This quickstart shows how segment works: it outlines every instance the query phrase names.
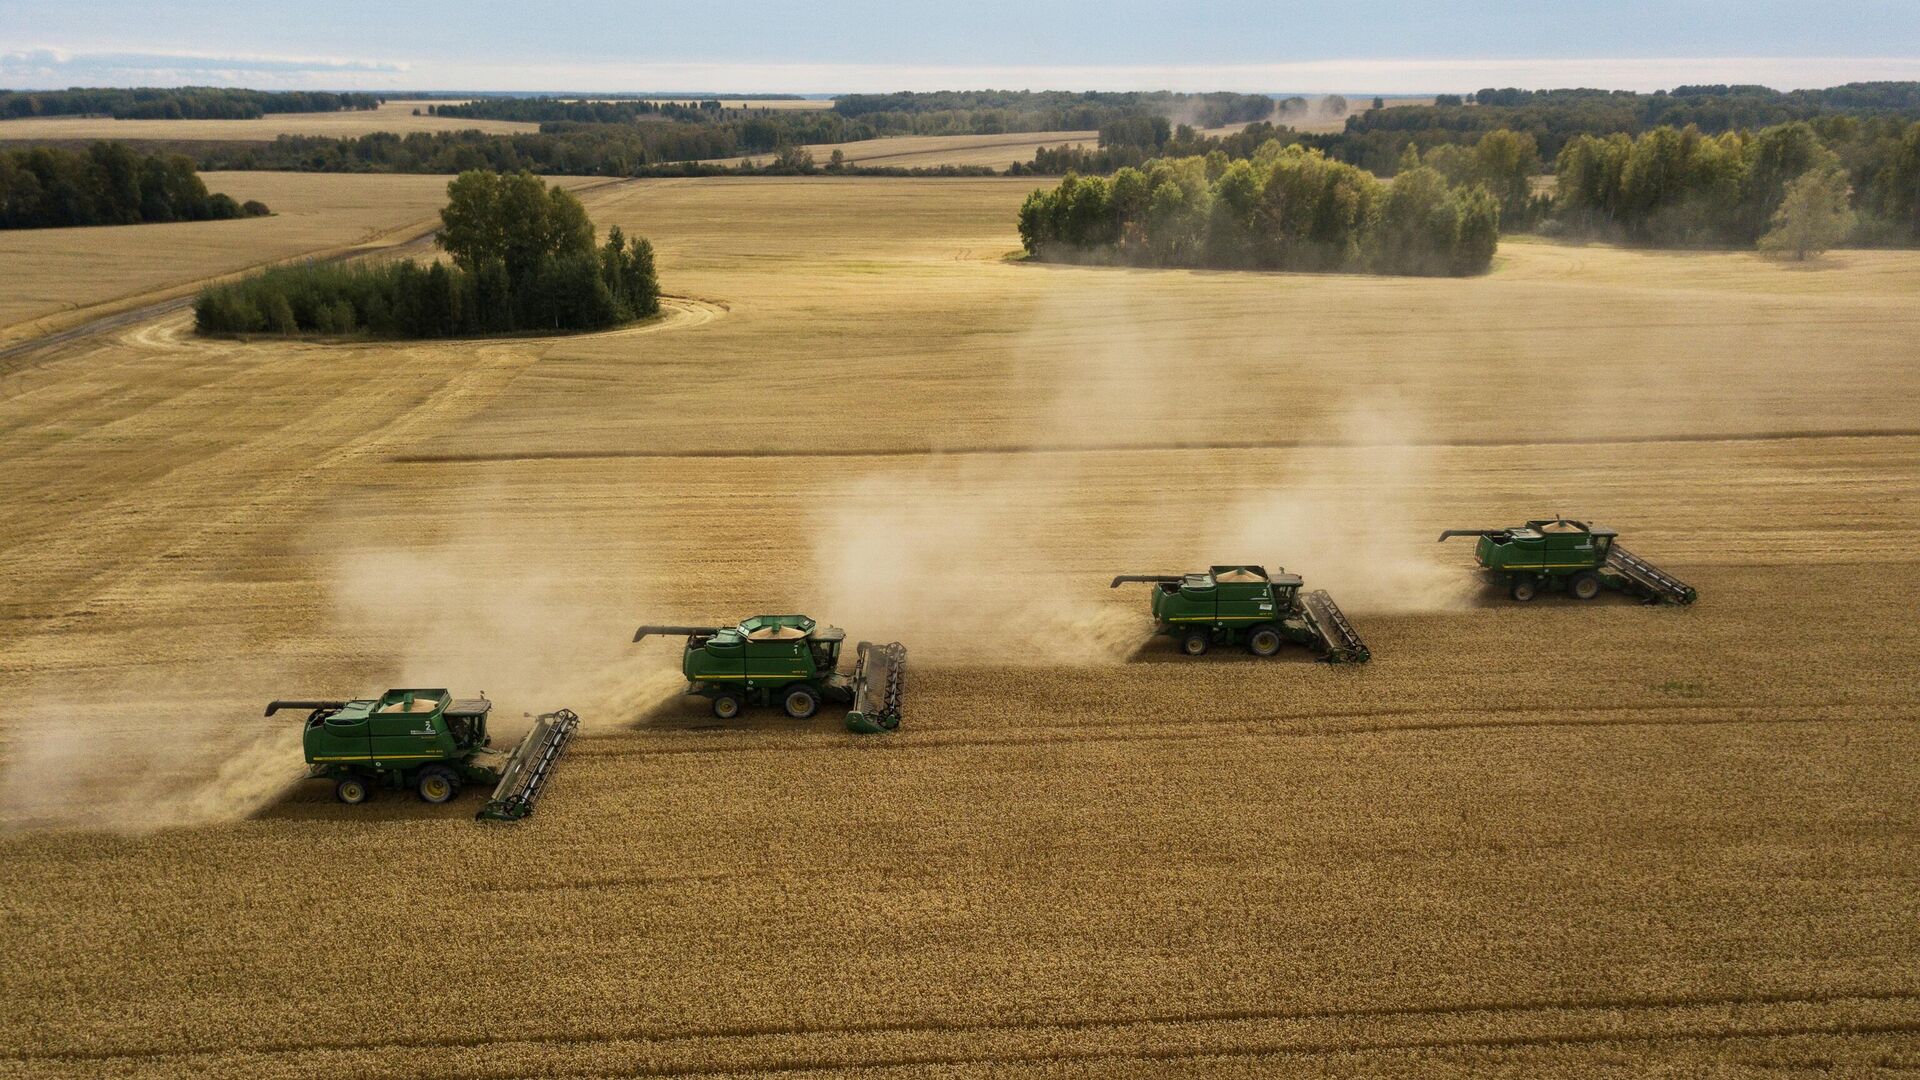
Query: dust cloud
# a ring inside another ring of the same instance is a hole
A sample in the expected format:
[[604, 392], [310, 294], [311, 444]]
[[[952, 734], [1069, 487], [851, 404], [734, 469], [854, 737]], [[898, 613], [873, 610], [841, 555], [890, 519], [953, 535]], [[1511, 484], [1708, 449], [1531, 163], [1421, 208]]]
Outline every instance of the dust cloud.
[[1299, 468], [1299, 479], [1242, 498], [1205, 533], [1217, 556], [1209, 562], [1260, 561], [1303, 575], [1306, 588], [1327, 589], [1348, 613], [1424, 613], [1467, 607], [1476, 592], [1477, 580], [1463, 572], [1459, 551], [1444, 552], [1423, 527], [1437, 511], [1429, 498], [1431, 455], [1418, 445], [1422, 436], [1411, 411], [1389, 394], [1372, 403], [1352, 405], [1332, 422], [1330, 446]]
[[[532, 520], [469, 511], [459, 536], [437, 544], [335, 555], [329, 575], [339, 625], [358, 629], [362, 650], [385, 660], [370, 675], [369, 690], [393, 686], [444, 687], [461, 696], [488, 693], [503, 731], [518, 731], [514, 716], [571, 708], [587, 725], [635, 715], [681, 685], [679, 673], [636, 663], [630, 642], [634, 627], [650, 606], [632, 575], [606, 575], [588, 568], [619, 560], [591, 550], [595, 537], [572, 534], [566, 526], [543, 516]], [[466, 506], [505, 505], [498, 493], [474, 492], [459, 501]]]
[[265, 699], [237, 702], [211, 690], [159, 685], [144, 676], [137, 685], [119, 677], [86, 688], [58, 691], [44, 685], [30, 688], [8, 705], [6, 761], [0, 768], [0, 831], [75, 828], [131, 833], [243, 817], [281, 793], [300, 768], [299, 736], [293, 724], [260, 719]]
[[[354, 699], [396, 686], [444, 687], [463, 697], [485, 691], [495, 703], [494, 743], [508, 745], [525, 728], [520, 715], [571, 707], [587, 726], [633, 716], [680, 688], [678, 671], [635, 663], [628, 644], [640, 602], [630, 584], [582, 573], [575, 538], [545, 520], [525, 525], [469, 510], [458, 536], [403, 549], [313, 552], [325, 594], [313, 634], [267, 646], [297, 660], [240, 659], [217, 686], [187, 678], [157, 685], [151, 669], [94, 679], [77, 691], [38, 687], [5, 704], [8, 743], [0, 775], [0, 830], [75, 828], [130, 833], [244, 818], [282, 796], [305, 775], [299, 728], [305, 712], [260, 716], [269, 699]], [[495, 493], [479, 492], [454, 500], [464, 506], [486, 506]]]
[[[1275, 416], [1273, 433], [1331, 445], [1298, 455], [1269, 482], [1238, 480], [1227, 489], [1158, 485], [1112, 487], [1111, 474], [1091, 475], [1088, 454], [1018, 453], [942, 458], [849, 479], [819, 515], [813, 537], [823, 611], [861, 637], [884, 633], [933, 658], [1083, 664], [1119, 662], [1132, 652], [1149, 631], [1145, 605], [1136, 594], [1122, 604], [1102, 586], [1113, 572], [1185, 572], [1217, 563], [1255, 562], [1304, 574], [1309, 588], [1327, 588], [1349, 612], [1427, 612], [1466, 605], [1473, 582], [1446, 553], [1422, 548], [1431, 485], [1417, 412], [1390, 392], [1356, 390], [1352, 401], [1305, 416]], [[1193, 381], [1193, 359], [1220, 345], [1204, 339], [1205, 320], [1151, 320], [1166, 298], [1128, 274], [1092, 288], [1051, 291], [1039, 304], [1032, 328], [1008, 350], [1027, 364], [1013, 374], [1010, 408], [1029, 408], [1024, 440], [1033, 448], [1110, 446], [1128, 437], [1177, 445], [1186, 413], [1222, 390]]]

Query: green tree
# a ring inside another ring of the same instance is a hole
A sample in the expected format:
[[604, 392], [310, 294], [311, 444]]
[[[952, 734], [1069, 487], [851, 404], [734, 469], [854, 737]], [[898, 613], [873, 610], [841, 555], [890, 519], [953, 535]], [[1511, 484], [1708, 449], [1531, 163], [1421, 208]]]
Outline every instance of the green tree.
[[511, 278], [517, 279], [530, 272], [545, 257], [589, 253], [593, 250], [593, 227], [578, 199], [561, 188], [549, 189], [543, 181], [527, 172], [506, 174], [470, 169], [448, 184], [448, 205], [441, 211], [442, 227], [436, 239], [461, 269], [471, 272], [489, 259], [500, 259]]
[[1789, 184], [1778, 208], [1771, 219], [1772, 228], [1760, 238], [1758, 246], [1762, 251], [1791, 256], [1797, 260], [1804, 260], [1839, 243], [1854, 226], [1855, 216], [1849, 204], [1849, 189], [1845, 172], [1836, 167], [1807, 172]]

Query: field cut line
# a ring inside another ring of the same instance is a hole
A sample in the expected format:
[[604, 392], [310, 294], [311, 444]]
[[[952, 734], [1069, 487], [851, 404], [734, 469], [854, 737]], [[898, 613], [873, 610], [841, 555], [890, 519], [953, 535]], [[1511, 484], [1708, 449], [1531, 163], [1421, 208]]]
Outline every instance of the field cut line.
[[[1109, 729], [1097, 724], [1066, 724], [1045, 728], [1009, 730], [999, 735], [945, 737], [901, 736], [901, 751], [1014, 746], [1067, 746], [1190, 741], [1196, 728], [1212, 729], [1214, 738], [1275, 739], [1330, 739], [1372, 735], [1406, 735], [1543, 730], [1590, 730], [1850, 723], [1920, 723], [1920, 718], [1900, 714], [1899, 706], [1889, 706], [1882, 717], [1822, 714], [1822, 708], [1801, 706], [1727, 706], [1701, 705], [1630, 709], [1598, 707], [1557, 711], [1625, 714], [1584, 719], [1471, 719], [1337, 724], [1329, 727], [1279, 727], [1335, 719], [1447, 715], [1433, 710], [1408, 710], [1403, 714], [1379, 713], [1170, 719], [1151, 728], [1139, 723]], [[632, 739], [678, 743], [692, 731], [655, 736], [629, 729], [618, 735], [582, 739], [577, 753], [590, 758], [638, 758], [709, 754], [827, 752], [845, 750], [845, 742], [696, 745], [641, 747], [608, 745]], [[1480, 712], [1516, 714], [1532, 711], [1521, 706]], [[1690, 716], [1707, 710], [1739, 714], [1727, 716]], [[1766, 715], [1791, 710], [1795, 715]]]
[[[1794, 1008], [1873, 1004], [1920, 1005], [1920, 992], [1901, 990], [1682, 995], [1333, 1008], [1325, 1009], [1207, 1009], [1134, 1015], [1002, 1021], [881, 1021], [813, 1026], [805, 1024], [726, 1025], [658, 1032], [640, 1028], [590, 1032], [462, 1035], [421, 1038], [277, 1040], [236, 1047], [167, 1051], [74, 1050], [0, 1056], [0, 1062], [159, 1062], [246, 1053], [273, 1057], [341, 1051], [397, 1051], [519, 1046], [556, 1047], [629, 1042], [664, 1048], [702, 1043], [819, 1037], [852, 1038], [892, 1035], [977, 1038], [998, 1035], [1121, 1033], [1157, 1028], [1169, 1039], [1199, 1025], [1339, 1022], [1376, 1020], [1435, 1021], [1486, 1019], [1505, 1022], [1567, 1014], [1600, 1014], [1593, 1019], [1612, 1022], [1621, 1013], [1646, 1013], [1649, 1021], [1686, 1010]], [[1920, 1031], [1920, 1019], [1880, 1024], [1830, 1023], [1743, 1029], [1576, 1032], [1369, 1040], [1274, 1040], [1258, 1045], [1195, 1045], [1190, 1037], [1180, 1047], [1049, 1052], [1033, 1055], [935, 1055], [888, 1058], [859, 1057], [829, 1064], [813, 1053], [803, 1062], [770, 1060], [735, 1069], [637, 1068], [607, 1075], [734, 1075], [761, 1071], [796, 1072], [836, 1069], [1051, 1060], [1170, 1059], [1183, 1057], [1384, 1051], [1407, 1048], [1550, 1045], [1595, 1041], [1641, 1041], [1667, 1038], [1720, 1039], [1806, 1034], [1869, 1034]]]
[[1813, 429], [1724, 434], [1667, 433], [1638, 435], [1543, 437], [1518, 441], [1508, 438], [1468, 436], [1410, 442], [1380, 442], [1322, 439], [1285, 439], [1197, 441], [1139, 441], [1078, 444], [1028, 444], [858, 449], [811, 448], [803, 450], [743, 449], [626, 450], [622, 449], [559, 449], [398, 455], [388, 460], [397, 464], [460, 464], [538, 461], [660, 460], [859, 459], [1066, 455], [1328, 449], [1362, 450], [1478, 448], [1493, 449], [1524, 449], [1530, 447], [1595, 447], [1670, 444], [1739, 444], [1811, 440], [1864, 440], [1920, 437], [1920, 428], [1888, 428], [1884, 429]]

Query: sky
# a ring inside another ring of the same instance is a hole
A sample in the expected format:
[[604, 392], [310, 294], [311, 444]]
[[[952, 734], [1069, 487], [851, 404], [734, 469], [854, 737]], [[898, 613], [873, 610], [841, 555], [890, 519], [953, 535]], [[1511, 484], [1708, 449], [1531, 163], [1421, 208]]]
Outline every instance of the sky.
[[1251, 92], [1430, 93], [1498, 86], [1586, 86], [1646, 90], [1703, 82], [1754, 82], [1785, 89], [1879, 79], [1920, 79], [1920, 0], [1432, 0], [1422, 3], [1105, 0], [1089, 2], [810, 0], [802, 4], [749, 0], [670, 4], [584, 0], [563, 6], [482, 0], [416, 3], [364, 0], [288, 3], [223, 0], [8, 0], [0, 6], [0, 88], [52, 88], [79, 85], [232, 85], [264, 88], [774, 92], [813, 93], [981, 88], [1237, 90]]

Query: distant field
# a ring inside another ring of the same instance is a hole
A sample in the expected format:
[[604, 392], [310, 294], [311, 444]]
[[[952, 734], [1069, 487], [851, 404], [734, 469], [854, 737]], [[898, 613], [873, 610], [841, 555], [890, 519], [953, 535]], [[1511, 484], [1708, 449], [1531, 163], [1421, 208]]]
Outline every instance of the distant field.
[[[446, 175], [337, 175], [258, 172], [202, 173], [210, 190], [224, 192], [239, 200], [260, 199], [276, 213], [253, 219], [89, 228], [0, 231], [0, 279], [9, 283], [0, 293], [0, 341], [69, 324], [119, 300], [309, 252], [377, 242], [411, 226], [429, 227], [445, 201]], [[562, 177], [555, 182], [574, 185], [596, 181]]]
[[[833, 99], [720, 99], [723, 108], [732, 109], [807, 110], [821, 110], [833, 108]], [[689, 99], [653, 98], [648, 100], [663, 103], [673, 103], [685, 105], [696, 105], [705, 99]]]
[[[1320, 108], [1321, 98], [1310, 98], [1307, 112], [1290, 117], [1276, 117], [1274, 123], [1284, 124], [1302, 132], [1319, 133], [1337, 132], [1343, 130], [1347, 118], [1370, 110], [1372, 96], [1355, 95], [1348, 97], [1348, 108], [1343, 114], [1325, 115]], [[1432, 104], [1433, 98], [1400, 97], [1384, 99], [1384, 108]], [[1208, 129], [1210, 133], [1232, 132], [1245, 125], [1224, 128]]]
[[[653, 239], [670, 301], [660, 321], [581, 337], [405, 344], [198, 340], [178, 313], [20, 357], [0, 385], [0, 865], [1, 1075], [135, 1078], [811, 1075], [1064, 1078], [1854, 1076], [1908, 1073], [1920, 1060], [1920, 674], [1920, 368], [1913, 363], [1920, 251], [1845, 251], [1799, 266], [1728, 252], [1664, 252], [1507, 240], [1490, 275], [1448, 279], [1083, 268], [1015, 262], [1014, 212], [1035, 181], [731, 178], [616, 182], [585, 196], [594, 219]], [[393, 684], [487, 690], [506, 734], [524, 711], [572, 706], [585, 721], [535, 818], [513, 827], [475, 825], [476, 792], [440, 808], [395, 793], [349, 808], [302, 780], [295, 719], [259, 717], [268, 698], [363, 693]], [[903, 729], [874, 739], [758, 711], [724, 724], [681, 692], [679, 640], [630, 643], [641, 621], [700, 623], [793, 609], [910, 649]], [[1191, 660], [1151, 633], [1145, 595], [1107, 580], [1243, 560], [1282, 564], [1337, 596], [1376, 656], [1362, 668], [1220, 651]], [[1703, 594], [1684, 610], [1554, 596], [1516, 605], [1478, 585], [1468, 545], [1436, 534], [1558, 512], [1596, 517]], [[368, 200], [358, 177], [332, 176], [342, 207]]]
[[[842, 151], [848, 164], [891, 167], [986, 166], [1000, 171], [1014, 163], [1030, 162], [1038, 149], [1070, 145], [1091, 147], [1097, 144], [1098, 132], [1082, 130], [999, 134], [995, 135], [892, 136], [866, 141], [808, 145], [817, 164], [824, 165], [836, 148]], [[1318, 111], [1316, 98], [1307, 113], [1289, 118], [1276, 115], [1273, 122], [1307, 132], [1341, 131], [1348, 116], [1367, 110], [1371, 99], [1351, 99], [1347, 113], [1326, 117]], [[714, 163], [733, 165], [745, 161], [765, 164], [774, 155], [714, 159]], [[1203, 134], [1216, 136], [1240, 133], [1245, 123], [1202, 129]], [[1389, 99], [1387, 107], [1432, 103], [1427, 99]]]
[[377, 109], [319, 113], [280, 113], [247, 120], [118, 120], [108, 117], [38, 117], [0, 121], [0, 141], [99, 139], [142, 140], [210, 140], [269, 141], [282, 134], [345, 137], [378, 132], [412, 133], [479, 129], [489, 133], [506, 134], [538, 131], [538, 124], [511, 121], [477, 120], [412, 115], [415, 108], [424, 113], [431, 101], [387, 101]]
[[[1039, 148], [1066, 145], [1093, 145], [1099, 133], [1092, 131], [1061, 131], [990, 135], [894, 136], [862, 141], [808, 145], [817, 165], [825, 165], [836, 148], [842, 151], [848, 164], [906, 168], [951, 165], [985, 166], [1001, 170], [1015, 162], [1030, 162]], [[731, 165], [746, 161], [762, 163], [772, 160], [773, 154], [717, 159], [714, 163]]]

